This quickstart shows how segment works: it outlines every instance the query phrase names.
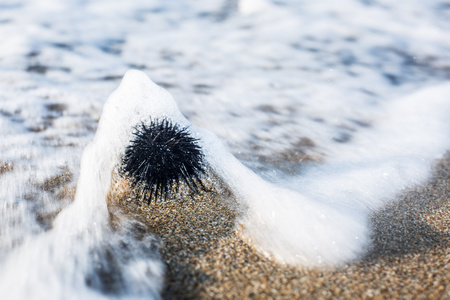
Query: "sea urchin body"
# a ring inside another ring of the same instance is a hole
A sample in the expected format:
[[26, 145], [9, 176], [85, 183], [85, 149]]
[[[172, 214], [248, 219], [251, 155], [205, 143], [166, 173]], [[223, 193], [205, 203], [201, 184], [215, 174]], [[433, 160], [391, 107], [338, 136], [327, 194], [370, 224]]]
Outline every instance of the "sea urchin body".
[[200, 175], [205, 173], [203, 162], [204, 156], [199, 145], [197, 143], [198, 139], [192, 137], [187, 127], [181, 127], [168, 119], [150, 120], [149, 124], [142, 123], [136, 126], [130, 143], [125, 150], [124, 156], [122, 157], [121, 174], [126, 176], [131, 182], [132, 186], [137, 189], [141, 193], [144, 200], [149, 204], [153, 196], [155, 200], [159, 197], [166, 199], [169, 191], [173, 188], [178, 189], [180, 182], [185, 182], [190, 188], [198, 192], [198, 185], [201, 185]]

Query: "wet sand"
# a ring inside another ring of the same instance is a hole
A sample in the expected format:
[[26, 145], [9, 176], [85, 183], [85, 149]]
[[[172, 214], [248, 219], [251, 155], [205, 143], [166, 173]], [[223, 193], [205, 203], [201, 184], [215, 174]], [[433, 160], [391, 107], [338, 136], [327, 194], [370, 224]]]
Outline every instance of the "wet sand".
[[450, 299], [450, 154], [435, 165], [433, 176], [426, 184], [406, 192], [371, 216], [371, 248], [367, 250], [366, 255], [353, 262], [338, 268], [316, 269], [306, 269], [280, 264], [262, 255], [242, 239], [236, 226], [237, 211], [235, 203], [230, 202], [230, 193], [218, 182], [210, 181], [206, 183], [207, 192], [195, 195], [184, 194], [184, 199], [162, 202], [148, 206], [138, 202], [124, 180], [115, 183], [109, 198], [109, 206], [112, 218], [118, 215], [126, 215], [142, 222], [143, 228], [138, 229], [160, 237], [162, 258], [167, 267], [165, 283], [162, 294], [164, 299], [348, 299]]

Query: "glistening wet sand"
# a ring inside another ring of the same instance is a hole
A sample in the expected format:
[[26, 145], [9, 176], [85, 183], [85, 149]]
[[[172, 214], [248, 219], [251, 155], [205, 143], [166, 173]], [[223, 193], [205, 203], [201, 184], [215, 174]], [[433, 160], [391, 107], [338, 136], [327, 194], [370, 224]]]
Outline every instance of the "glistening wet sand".
[[230, 194], [220, 183], [209, 181], [206, 185], [209, 192], [198, 195], [185, 196], [184, 200], [161, 202], [147, 206], [138, 203], [124, 181], [115, 184], [109, 198], [111, 216], [123, 214], [141, 221], [144, 226], [139, 229], [160, 237], [162, 242], [161, 253], [166, 266], [166, 280], [162, 295], [166, 299], [337, 299], [450, 299], [450, 154], [435, 165], [433, 175], [427, 183], [400, 195], [396, 201], [371, 215], [372, 237], [371, 249], [360, 260], [338, 268], [316, 269], [302, 269], [280, 264], [263, 256], [241, 238], [235, 226], [238, 214], [234, 208], [237, 204], [229, 202]]

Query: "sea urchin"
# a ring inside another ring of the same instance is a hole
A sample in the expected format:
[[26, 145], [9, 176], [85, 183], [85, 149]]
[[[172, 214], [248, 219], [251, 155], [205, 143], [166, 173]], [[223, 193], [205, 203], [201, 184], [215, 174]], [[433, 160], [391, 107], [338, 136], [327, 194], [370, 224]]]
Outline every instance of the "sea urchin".
[[149, 124], [142, 123], [136, 126], [130, 144], [128, 145], [122, 158], [122, 162], [120, 173], [126, 176], [130, 181], [132, 186], [142, 194], [143, 200], [150, 204], [153, 195], [155, 201], [159, 197], [166, 199], [169, 191], [173, 188], [178, 189], [180, 183], [185, 182], [189, 188], [198, 191], [198, 185], [202, 186], [200, 175], [205, 173], [203, 161], [204, 157], [200, 147], [197, 143], [198, 139], [193, 138], [190, 134], [187, 127], [182, 127], [165, 118], [161, 120], [150, 120]]

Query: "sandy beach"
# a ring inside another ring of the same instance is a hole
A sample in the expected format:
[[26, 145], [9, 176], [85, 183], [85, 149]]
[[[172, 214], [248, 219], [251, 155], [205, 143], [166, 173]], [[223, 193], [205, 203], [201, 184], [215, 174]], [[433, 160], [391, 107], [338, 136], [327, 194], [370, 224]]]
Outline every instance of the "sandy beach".
[[182, 200], [161, 201], [148, 206], [139, 202], [122, 179], [115, 183], [109, 197], [109, 207], [113, 222], [119, 216], [127, 216], [143, 223], [137, 230], [143, 235], [151, 233], [160, 238], [160, 252], [166, 267], [165, 286], [162, 293], [164, 299], [349, 299], [450, 299], [450, 154], [435, 164], [433, 174], [426, 184], [404, 192], [394, 201], [371, 215], [371, 245], [364, 256], [355, 261], [339, 267], [316, 269], [307, 269], [281, 264], [263, 255], [242, 239], [236, 224], [238, 216], [237, 203], [230, 203], [230, 193], [218, 182], [211, 180], [206, 182], [207, 191], [196, 195], [185, 194]]
[[[0, 111], [0, 300], [211, 299], [450, 299], [449, 198], [450, 192], [450, 0], [410, 1], [367, 0], [315, 1], [259, 0], [91, 1], [5, 0], [0, 5]], [[147, 205], [114, 168], [122, 164], [131, 145], [134, 155], [126, 176], [147, 179], [148, 187], [167, 187], [179, 178], [195, 178], [197, 162], [211, 169], [202, 179], [205, 189], [195, 193], [184, 187], [166, 200]], [[167, 136], [168, 128], [146, 135], [144, 148], [132, 146], [138, 130], [165, 119], [184, 130], [204, 153], [204, 160], [193, 150], [196, 146], [169, 136], [162, 148], [149, 137]], [[164, 156], [182, 152], [184, 158], [161, 159], [153, 150]], [[340, 264], [319, 268], [310, 266]]]

